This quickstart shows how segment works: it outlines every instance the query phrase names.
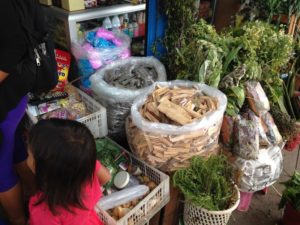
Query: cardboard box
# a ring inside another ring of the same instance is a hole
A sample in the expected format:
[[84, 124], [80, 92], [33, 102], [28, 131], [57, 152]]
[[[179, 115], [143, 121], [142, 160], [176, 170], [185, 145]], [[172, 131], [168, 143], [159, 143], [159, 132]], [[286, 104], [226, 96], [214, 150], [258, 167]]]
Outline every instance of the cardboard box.
[[52, 5], [52, 0], [39, 0], [40, 3], [46, 5]]
[[70, 11], [73, 11], [85, 9], [84, 2], [84, 0], [61, 0], [61, 4], [63, 9]]

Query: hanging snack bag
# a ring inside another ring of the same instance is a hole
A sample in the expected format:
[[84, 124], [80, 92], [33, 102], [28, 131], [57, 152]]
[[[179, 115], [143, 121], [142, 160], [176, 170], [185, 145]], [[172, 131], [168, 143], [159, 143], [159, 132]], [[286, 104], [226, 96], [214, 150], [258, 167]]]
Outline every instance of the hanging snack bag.
[[264, 114], [270, 110], [270, 105], [267, 97], [260, 83], [256, 81], [249, 81], [245, 83], [245, 87], [246, 91], [247, 99], [249, 103], [250, 107], [255, 113], [255, 114], [259, 116]]
[[55, 49], [55, 53], [57, 64], [57, 69], [59, 78], [57, 79], [59, 80], [57, 85], [54, 91], [64, 91], [64, 89], [68, 81], [68, 77], [71, 60], [71, 56], [68, 52], [57, 49]]

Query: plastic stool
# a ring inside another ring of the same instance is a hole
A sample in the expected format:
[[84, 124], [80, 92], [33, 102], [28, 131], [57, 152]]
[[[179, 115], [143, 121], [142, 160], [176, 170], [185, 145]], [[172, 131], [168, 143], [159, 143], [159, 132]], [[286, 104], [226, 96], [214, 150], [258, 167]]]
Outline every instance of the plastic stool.
[[253, 192], [241, 192], [240, 190], [240, 201], [239, 205], [237, 209], [239, 211], [245, 212], [248, 211], [249, 207], [250, 206], [253, 194]]

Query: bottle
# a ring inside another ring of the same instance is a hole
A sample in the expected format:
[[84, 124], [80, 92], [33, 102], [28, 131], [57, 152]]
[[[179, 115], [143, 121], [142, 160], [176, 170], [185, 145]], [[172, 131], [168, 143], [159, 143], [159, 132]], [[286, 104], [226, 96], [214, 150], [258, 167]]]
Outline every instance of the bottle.
[[102, 27], [103, 27], [108, 30], [112, 30], [112, 23], [109, 17], [107, 17], [103, 20]]
[[129, 35], [128, 25], [129, 21], [129, 19], [128, 14], [124, 14], [123, 17], [124, 15], [123, 24], [123, 32], [128, 35]]
[[135, 37], [139, 37], [139, 27], [137, 22], [135, 22], [131, 25], [133, 25], [133, 36]]
[[117, 15], [113, 17], [112, 22], [112, 29], [115, 31], [120, 31], [121, 25], [121, 23], [119, 18]]
[[128, 33], [131, 38], [134, 36], [133, 24], [131, 22], [128, 26]]
[[140, 12], [138, 16], [139, 32], [139, 36], [145, 36], [145, 18], [146, 14], [144, 12]]
[[139, 182], [137, 178], [125, 171], [121, 171], [116, 174], [114, 178], [114, 186], [119, 189], [122, 189], [139, 185]]

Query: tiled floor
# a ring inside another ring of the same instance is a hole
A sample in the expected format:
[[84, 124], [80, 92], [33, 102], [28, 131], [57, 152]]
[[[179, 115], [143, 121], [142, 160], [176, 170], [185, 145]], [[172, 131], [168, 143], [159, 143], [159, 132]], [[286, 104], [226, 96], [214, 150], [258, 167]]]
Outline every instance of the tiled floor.
[[[236, 211], [234, 212], [228, 225], [275, 225], [280, 224], [280, 220], [282, 216], [282, 210], [278, 210], [278, 204], [280, 200], [280, 194], [284, 188], [279, 183], [288, 179], [290, 174], [291, 176], [295, 170], [298, 154], [298, 150], [293, 152], [288, 152], [284, 151], [283, 154], [284, 158], [284, 162], [283, 171], [279, 180], [275, 185], [274, 183], [274, 188], [269, 186], [268, 193], [265, 195], [259, 192], [254, 194], [249, 210], [246, 212], [242, 212]], [[300, 158], [297, 166], [297, 170], [300, 170]]]

